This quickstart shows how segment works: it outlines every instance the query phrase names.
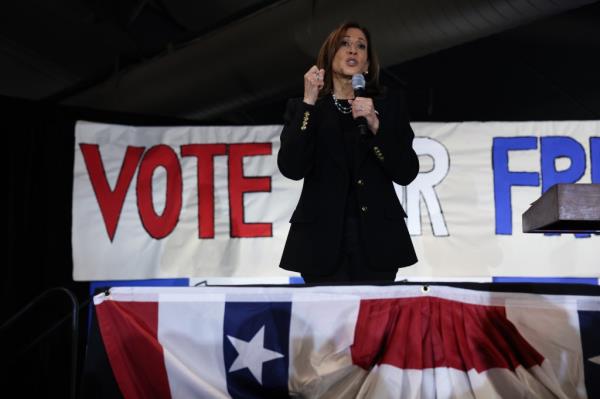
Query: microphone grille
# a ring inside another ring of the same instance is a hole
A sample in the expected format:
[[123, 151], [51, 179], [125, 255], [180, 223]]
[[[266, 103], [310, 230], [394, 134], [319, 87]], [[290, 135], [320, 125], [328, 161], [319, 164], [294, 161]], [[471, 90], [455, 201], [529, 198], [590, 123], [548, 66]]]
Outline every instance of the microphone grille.
[[352, 86], [354, 90], [359, 89], [364, 89], [365, 87], [365, 79], [363, 75], [359, 73], [360, 74], [354, 74], [352, 77]]

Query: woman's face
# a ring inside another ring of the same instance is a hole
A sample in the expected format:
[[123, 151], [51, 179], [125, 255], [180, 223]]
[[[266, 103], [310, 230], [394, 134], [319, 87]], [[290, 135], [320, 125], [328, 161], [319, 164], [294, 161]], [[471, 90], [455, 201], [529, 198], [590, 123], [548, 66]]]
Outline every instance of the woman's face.
[[359, 28], [348, 28], [342, 40], [341, 45], [337, 51], [332, 61], [332, 70], [334, 75], [345, 77], [350, 77], [355, 74], [360, 73], [365, 73], [368, 69], [369, 64], [367, 48], [368, 44], [364, 34]]

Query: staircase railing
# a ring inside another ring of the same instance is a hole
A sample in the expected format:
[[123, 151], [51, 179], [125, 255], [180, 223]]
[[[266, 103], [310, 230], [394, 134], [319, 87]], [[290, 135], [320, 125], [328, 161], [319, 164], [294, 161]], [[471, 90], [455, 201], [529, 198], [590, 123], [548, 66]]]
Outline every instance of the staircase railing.
[[[69, 383], [70, 399], [76, 399], [77, 391], [78, 344], [79, 334], [79, 313], [80, 307], [78, 299], [73, 292], [66, 288], [62, 287], [53, 287], [43, 292], [32, 300], [14, 315], [0, 325], [0, 333], [7, 329], [40, 302], [53, 294], [63, 294], [67, 296], [71, 303], [71, 312], [60, 319], [54, 324], [33, 340], [23, 349], [22, 353], [25, 353], [42, 341], [67, 320], [71, 319], [71, 337]], [[82, 305], [87, 306], [87, 303]]]

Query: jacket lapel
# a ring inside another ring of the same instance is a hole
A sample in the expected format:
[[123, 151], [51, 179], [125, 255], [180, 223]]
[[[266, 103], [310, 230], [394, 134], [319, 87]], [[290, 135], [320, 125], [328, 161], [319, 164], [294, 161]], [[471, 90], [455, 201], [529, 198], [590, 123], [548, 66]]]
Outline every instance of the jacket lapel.
[[[356, 166], [358, 171], [370, 152], [370, 147], [368, 144], [371, 138], [371, 137], [365, 139], [363, 138], [359, 138], [360, 142], [356, 156]], [[380, 120], [380, 127], [382, 126], [383, 118], [385, 114], [385, 106], [386, 104], [384, 96], [379, 96], [373, 99], [374, 104], [374, 108], [378, 111]]]

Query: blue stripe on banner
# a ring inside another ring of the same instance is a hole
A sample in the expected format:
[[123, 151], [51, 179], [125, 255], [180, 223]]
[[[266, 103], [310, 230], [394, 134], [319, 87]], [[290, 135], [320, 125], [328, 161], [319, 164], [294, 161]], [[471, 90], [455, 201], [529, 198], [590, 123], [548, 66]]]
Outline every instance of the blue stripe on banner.
[[289, 278], [289, 284], [303, 284], [305, 283], [302, 277], [298, 276], [294, 276]]
[[581, 336], [585, 382], [588, 398], [600, 398], [600, 339], [598, 339], [598, 332], [600, 329], [600, 312], [596, 311], [579, 311], [580, 336]]
[[90, 281], [90, 294], [93, 295], [97, 289], [110, 287], [137, 286], [159, 287], [182, 286], [189, 286], [189, 278], [177, 278], [175, 279], [156, 279], [134, 280], [118, 280], [96, 281]]
[[493, 277], [493, 282], [496, 283], [558, 283], [575, 284], [579, 284], [598, 285], [599, 283], [598, 278], [580, 278], [558, 277]]
[[223, 331], [223, 349], [226, 374], [227, 388], [232, 398], [288, 398], [289, 339], [291, 312], [291, 302], [226, 302], [225, 307], [225, 313]]

